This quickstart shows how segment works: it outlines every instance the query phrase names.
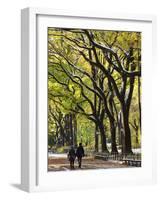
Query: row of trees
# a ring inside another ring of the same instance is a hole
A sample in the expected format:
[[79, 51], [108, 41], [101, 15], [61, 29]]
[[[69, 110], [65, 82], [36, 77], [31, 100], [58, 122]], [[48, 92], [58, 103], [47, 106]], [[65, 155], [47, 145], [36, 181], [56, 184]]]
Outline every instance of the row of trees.
[[140, 145], [141, 124], [141, 63], [141, 34], [137, 32], [107, 31], [76, 29], [62, 29], [48, 28], [48, 84], [49, 112], [48, 116], [49, 124], [49, 143], [53, 142], [58, 142], [62, 145], [73, 145], [77, 143], [78, 127], [81, 117], [85, 118], [88, 123], [94, 126], [93, 132], [95, 148], [95, 151], [98, 151], [99, 144], [98, 135], [100, 135], [101, 151], [108, 151], [107, 144], [108, 137], [110, 138], [111, 146], [111, 153], [118, 153], [118, 144], [120, 144], [123, 153], [132, 153], [132, 132], [135, 132], [135, 140], [136, 144]]

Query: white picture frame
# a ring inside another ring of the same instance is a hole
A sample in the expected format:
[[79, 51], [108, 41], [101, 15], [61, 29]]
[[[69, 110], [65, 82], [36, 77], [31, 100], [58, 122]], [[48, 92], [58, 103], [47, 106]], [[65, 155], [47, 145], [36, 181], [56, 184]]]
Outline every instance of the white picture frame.
[[[148, 68], [152, 62], [154, 63], [155, 49], [156, 20], [154, 16], [148, 15], [114, 14], [99, 12], [95, 13], [75, 11], [69, 11], [38, 8], [26, 8], [22, 10], [21, 25], [21, 45], [22, 49], [21, 62], [21, 143], [21, 185], [22, 189], [29, 192], [38, 191], [50, 191], [68, 189], [90, 188], [114, 186], [122, 184], [128, 185], [145, 184], [151, 184], [156, 182], [156, 169], [155, 134], [153, 139], [149, 140], [148, 135], [152, 129], [152, 125], [150, 125], [149, 120], [153, 124], [154, 118], [150, 115], [152, 112], [152, 98], [148, 93], [147, 88], [151, 87], [148, 82], [151, 75]], [[145, 142], [143, 146], [143, 166], [139, 169], [133, 169], [133, 171], [127, 169], [109, 170], [107, 174], [107, 170], [77, 172], [55, 173], [49, 174], [46, 170], [47, 160], [45, 160], [47, 156], [46, 140], [47, 132], [43, 133], [39, 130], [47, 130], [45, 125], [37, 121], [43, 121], [47, 124], [46, 112], [47, 106], [42, 106], [41, 111], [39, 106], [47, 104], [47, 98], [43, 97], [43, 92], [47, 90], [46, 82], [47, 76], [45, 76], [46, 71], [45, 65], [47, 65], [47, 51], [45, 55], [44, 53], [47, 47], [44, 29], [49, 26], [58, 27], [64, 26], [96, 28], [108, 28], [104, 26], [110, 21], [109, 25], [111, 28], [117, 26], [118, 30], [121, 26], [123, 30], [129, 30], [129, 27], [134, 27], [134, 30], [142, 30], [145, 34], [145, 40], [143, 46], [143, 66], [146, 65], [147, 69], [143, 69], [143, 99], [144, 103], [143, 112], [143, 130], [147, 133], [142, 135]], [[79, 179], [79, 183], [74, 182]], [[41, 57], [41, 63], [38, 57]], [[43, 91], [40, 92], [40, 86]], [[40, 50], [44, 48], [44, 52]], [[150, 143], [150, 148], [147, 147]]]

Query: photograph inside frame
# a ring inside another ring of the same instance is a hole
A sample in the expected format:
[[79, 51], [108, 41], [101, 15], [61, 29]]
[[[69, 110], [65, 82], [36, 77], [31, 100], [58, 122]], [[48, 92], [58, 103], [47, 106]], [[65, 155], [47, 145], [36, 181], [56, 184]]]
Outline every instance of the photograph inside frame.
[[141, 32], [108, 30], [98, 30], [63, 28], [57, 28], [49, 27], [48, 30], [48, 151], [48, 171], [53, 172], [62, 171], [123, 168], [132, 168], [141, 167], [141, 86]]

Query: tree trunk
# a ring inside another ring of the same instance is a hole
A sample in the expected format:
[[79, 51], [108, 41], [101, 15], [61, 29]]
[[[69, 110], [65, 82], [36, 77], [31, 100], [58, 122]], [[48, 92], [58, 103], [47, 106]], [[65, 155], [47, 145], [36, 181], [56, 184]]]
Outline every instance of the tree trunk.
[[[129, 124], [129, 114], [131, 102], [134, 88], [135, 77], [131, 77], [129, 81], [130, 83], [129, 91], [128, 92], [128, 96], [125, 92], [124, 100], [121, 103], [122, 108], [123, 120], [124, 129], [125, 139], [125, 153], [134, 153], [132, 152], [131, 137], [131, 132]], [[133, 68], [131, 69], [132, 71], [135, 69], [132, 69], [135, 67], [130, 66]]]
[[139, 111], [139, 115], [140, 129], [140, 134], [141, 132], [141, 90], [140, 92], [141, 86], [141, 81], [139, 76], [138, 78], [138, 99]]
[[98, 148], [99, 141], [98, 140], [98, 129], [96, 124], [95, 127], [95, 152], [98, 152], [99, 149]]
[[71, 145], [70, 134], [70, 129], [69, 131], [70, 126], [69, 125], [69, 114], [66, 114], [65, 117], [65, 127], [64, 127], [66, 138], [66, 143], [67, 145]]
[[73, 114], [73, 125], [74, 123], [73, 127], [74, 131], [73, 129], [74, 141], [74, 145], [78, 144], [77, 143], [77, 123], [76, 114]]
[[137, 147], [139, 143], [138, 136], [138, 128], [136, 131], [136, 136], [135, 140]]
[[118, 153], [116, 142], [116, 128], [113, 120], [110, 120], [110, 124], [111, 136], [111, 153]]
[[[111, 153], [118, 153], [117, 147], [116, 144], [116, 131], [115, 122], [114, 115], [113, 104], [114, 104], [113, 100], [113, 96], [111, 96], [109, 100], [110, 112], [112, 116], [109, 116], [110, 125], [111, 139]], [[109, 82], [109, 89], [110, 87], [112, 91], [112, 89], [111, 85]]]
[[101, 148], [102, 152], [108, 152], [106, 141], [106, 137], [104, 127], [102, 123], [103, 122], [99, 123], [99, 127], [101, 138]]
[[119, 131], [118, 129], [119, 135], [119, 145], [121, 145], [121, 152], [124, 153], [125, 151], [125, 136], [123, 124], [123, 118], [122, 111], [120, 111], [118, 115], [118, 127]]
[[69, 114], [69, 123], [70, 137], [70, 144], [73, 145], [74, 145], [74, 141], [72, 140], [74, 140], [73, 135], [73, 129], [72, 118], [72, 114]]
[[64, 138], [65, 140], [64, 135], [64, 131], [62, 125], [60, 125], [60, 133], [62, 140], [62, 146], [64, 146]]
[[124, 152], [125, 151], [124, 153], [132, 153], [131, 138], [131, 132], [129, 124], [129, 109], [127, 109], [125, 105], [122, 105], [123, 122], [124, 129], [125, 143], [125, 148]]

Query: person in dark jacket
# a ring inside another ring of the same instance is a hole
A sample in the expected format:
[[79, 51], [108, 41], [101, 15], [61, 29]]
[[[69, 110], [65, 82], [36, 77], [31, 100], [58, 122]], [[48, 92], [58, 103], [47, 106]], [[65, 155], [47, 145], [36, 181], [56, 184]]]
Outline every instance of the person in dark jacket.
[[68, 158], [70, 162], [70, 168], [73, 169], [74, 169], [74, 163], [76, 156], [76, 154], [73, 146], [72, 145], [68, 153]]
[[83, 143], [79, 143], [79, 145], [76, 152], [76, 155], [78, 159], [78, 164], [80, 169], [81, 167], [82, 161], [82, 157], [84, 157], [84, 150], [82, 144]]

